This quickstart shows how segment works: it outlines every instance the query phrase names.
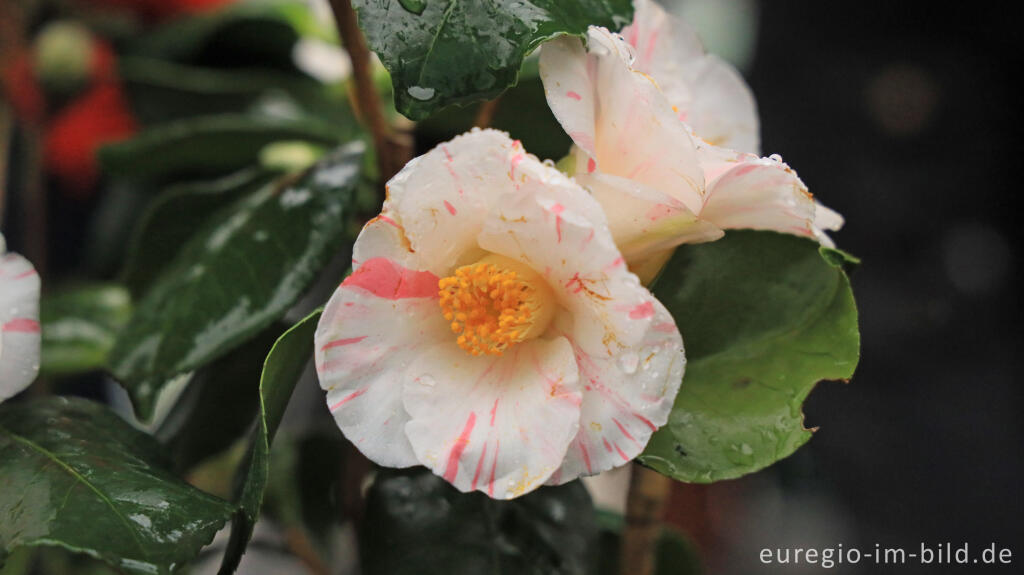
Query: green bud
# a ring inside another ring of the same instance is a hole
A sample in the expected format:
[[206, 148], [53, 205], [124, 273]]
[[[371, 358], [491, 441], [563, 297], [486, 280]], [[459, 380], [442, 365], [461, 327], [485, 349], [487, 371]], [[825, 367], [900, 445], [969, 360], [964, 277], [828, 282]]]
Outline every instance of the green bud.
[[91, 72], [94, 41], [92, 33], [84, 26], [76, 22], [64, 21], [55, 21], [46, 25], [37, 35], [34, 42], [35, 75], [47, 91], [62, 94], [69, 94], [81, 88], [88, 80]]

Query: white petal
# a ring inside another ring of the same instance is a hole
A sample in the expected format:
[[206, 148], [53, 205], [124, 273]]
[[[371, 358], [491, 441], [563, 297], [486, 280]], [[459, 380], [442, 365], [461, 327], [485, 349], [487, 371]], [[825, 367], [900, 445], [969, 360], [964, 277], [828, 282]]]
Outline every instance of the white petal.
[[387, 184], [388, 196], [382, 215], [385, 222], [401, 232], [406, 249], [417, 254], [418, 268], [444, 276], [462, 258], [471, 258], [478, 234], [490, 206], [499, 195], [514, 189], [508, 175], [508, 155], [522, 147], [504, 133], [494, 130], [481, 130], [464, 134], [438, 146], [426, 154], [411, 161]]
[[709, 222], [697, 217], [678, 200], [635, 181], [599, 173], [577, 176], [576, 181], [586, 187], [600, 204], [606, 214], [611, 232], [616, 243], [630, 268], [635, 272], [648, 260], [656, 259], [683, 243], [698, 243], [719, 239], [724, 234], [721, 230]]
[[[664, 424], [681, 380], [684, 360], [681, 335], [667, 312], [626, 268], [601, 212], [594, 199], [552, 169], [524, 162], [519, 172], [520, 194], [503, 197], [480, 237], [481, 247], [524, 262], [547, 278], [566, 312], [557, 316], [553, 332], [570, 340], [586, 387], [583, 410], [590, 402], [590, 416], [581, 420], [580, 448], [568, 450], [568, 464], [552, 480], [560, 483], [582, 474], [595, 473], [624, 463], [621, 453], [630, 458], [640, 452], [650, 436], [652, 426]], [[582, 455], [594, 437], [582, 427], [591, 425], [618, 433], [599, 436], [608, 439], [615, 457]], [[632, 442], [615, 447], [621, 440]]]
[[759, 153], [759, 123], [754, 97], [740, 74], [729, 64], [712, 55], [706, 53], [695, 31], [683, 21], [668, 14], [657, 3], [646, 0], [637, 0], [634, 23], [622, 31], [624, 38], [635, 50], [637, 57], [633, 65], [634, 69], [650, 74], [662, 89], [671, 104], [677, 108], [679, 118], [689, 124], [704, 139], [715, 144], [750, 153]]
[[655, 430], [666, 423], [683, 378], [685, 360], [681, 336], [671, 316], [661, 303], [652, 298], [646, 328], [641, 339], [614, 357], [589, 352], [571, 337], [584, 389], [579, 433], [570, 446], [561, 469], [552, 476], [550, 483], [561, 484], [580, 476], [591, 475], [623, 465], [641, 453]]
[[40, 335], [39, 314], [40, 280], [32, 265], [25, 258], [13, 253], [3, 254], [3, 239], [0, 235], [0, 403], [25, 389], [34, 380], [38, 372], [40, 356]]
[[814, 225], [815, 207], [814, 202], [806, 187], [793, 170], [783, 163], [769, 158], [755, 158], [740, 161], [708, 185], [708, 197], [701, 217], [724, 229], [748, 229], [771, 230], [789, 234], [811, 237], [816, 237]]
[[589, 158], [576, 164], [577, 173], [591, 173], [596, 171], [637, 181], [679, 200], [692, 211], [699, 210], [702, 200], [704, 179], [698, 163], [695, 145], [686, 126], [680, 122], [668, 101], [651, 78], [630, 68], [631, 49], [621, 38], [602, 28], [590, 27], [588, 39], [588, 52], [584, 53], [578, 39], [564, 38], [546, 44], [540, 58], [540, 71], [549, 105], [569, 136]]
[[471, 356], [453, 342], [434, 346], [411, 366], [405, 384], [405, 408], [412, 418], [405, 428], [419, 461], [462, 491], [480, 490], [495, 498], [508, 499], [524, 494], [543, 484], [559, 466], [578, 427], [581, 398], [576, 364], [571, 347], [563, 337], [549, 340], [531, 340], [512, 347], [501, 357]]
[[407, 366], [435, 342], [450, 339], [450, 332], [438, 306], [438, 278], [429, 272], [410, 270], [386, 258], [371, 258], [360, 265], [337, 290], [324, 310], [315, 335], [316, 366], [321, 386], [327, 392], [327, 403], [341, 431], [365, 455], [378, 464], [393, 467], [407, 467], [418, 463], [404, 430], [408, 417], [402, 405], [402, 384]]

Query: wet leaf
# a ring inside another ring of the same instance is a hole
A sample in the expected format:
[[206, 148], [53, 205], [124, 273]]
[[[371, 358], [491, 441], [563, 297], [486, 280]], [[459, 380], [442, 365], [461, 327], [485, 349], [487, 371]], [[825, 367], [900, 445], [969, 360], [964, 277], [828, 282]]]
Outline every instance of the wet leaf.
[[232, 510], [231, 504], [193, 488], [167, 471], [160, 445], [147, 435], [135, 429], [102, 405], [82, 399], [52, 397], [34, 402], [6, 405], [0, 408], [0, 553], [24, 546], [55, 546], [97, 557], [123, 571], [133, 573], [168, 573], [194, 558], [226, 521]]
[[318, 310], [292, 327], [277, 340], [266, 359], [260, 381], [259, 393], [260, 407], [258, 425], [254, 432], [246, 462], [236, 480], [236, 501], [238, 508], [232, 520], [232, 531], [220, 571], [221, 575], [227, 575], [235, 571], [250, 539], [261, 507], [269, 473], [270, 447], [298, 379], [313, 355], [313, 336], [322, 311]]
[[372, 0], [357, 0], [353, 2], [358, 12], [359, 22], [371, 47], [391, 73], [398, 110], [413, 120], [421, 120], [446, 106], [493, 98], [515, 83], [524, 57], [546, 41], [565, 34], [583, 36], [589, 25], [600, 25], [617, 31], [632, 20], [632, 3], [628, 0], [526, 0], [519, 2], [493, 2], [481, 0], [416, 0], [414, 9], [409, 3]]
[[362, 144], [356, 144], [332, 153], [292, 183], [282, 182], [272, 184], [219, 212], [186, 244], [138, 303], [135, 314], [120, 334], [109, 360], [109, 369], [127, 389], [141, 418], [149, 418], [161, 387], [171, 376], [196, 369], [234, 348], [278, 319], [302, 294], [334, 253], [343, 248], [346, 214], [361, 167]]
[[101, 147], [98, 158], [103, 172], [121, 177], [148, 180], [158, 180], [171, 176], [217, 176], [255, 164], [260, 150], [271, 142], [299, 140], [326, 145], [337, 145], [344, 135], [331, 125], [317, 120], [297, 118], [281, 118], [264, 115], [224, 114], [211, 116], [201, 116], [170, 122], [145, 130], [133, 139]]
[[583, 574], [588, 572], [591, 547], [596, 541], [597, 523], [589, 494], [579, 481], [556, 487], [544, 487], [522, 497], [509, 501], [494, 500], [481, 493], [462, 493], [423, 467], [406, 470], [381, 469], [367, 496], [366, 518], [360, 532], [362, 536], [360, 557], [365, 575], [420, 575], [462, 573], [519, 574]]
[[278, 174], [256, 167], [250, 167], [219, 179], [179, 184], [168, 187], [153, 200], [135, 226], [122, 273], [122, 280], [136, 293], [141, 293], [175, 257], [190, 237], [223, 208], [267, 185]]
[[678, 248], [655, 287], [655, 294], [673, 314], [683, 336], [689, 363], [668, 424], [655, 433], [639, 461], [680, 481], [711, 482], [740, 476], [760, 469], [790, 455], [810, 438], [811, 432], [803, 427], [802, 403], [819, 380], [851, 378], [859, 358], [859, 337], [856, 306], [847, 276], [835, 257], [823, 257], [816, 242], [774, 232], [729, 231], [721, 241]]
[[123, 286], [115, 284], [92, 284], [45, 295], [41, 302], [42, 347], [40, 368], [43, 375], [58, 375], [83, 372], [100, 369], [105, 365], [108, 354], [115, 342], [118, 330], [124, 326], [131, 314], [131, 297]]

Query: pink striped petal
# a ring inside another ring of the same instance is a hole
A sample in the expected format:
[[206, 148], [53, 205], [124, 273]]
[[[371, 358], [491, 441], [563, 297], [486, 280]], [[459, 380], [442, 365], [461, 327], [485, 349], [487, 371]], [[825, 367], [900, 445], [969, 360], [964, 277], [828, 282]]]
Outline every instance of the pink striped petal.
[[5, 242], [0, 235], [0, 402], [17, 394], [33, 382], [38, 372], [40, 357], [40, 334], [39, 313], [40, 279], [31, 264], [25, 258], [13, 253], [3, 253]]
[[621, 33], [637, 54], [632, 67], [654, 78], [672, 105], [676, 108], [678, 117], [692, 127], [701, 138], [714, 144], [750, 153], [759, 153], [759, 121], [754, 97], [742, 77], [732, 66], [713, 55], [707, 54], [693, 29], [683, 21], [668, 14], [655, 2], [648, 0], [636, 0], [634, 22]]
[[405, 407], [411, 418], [405, 429], [418, 459], [461, 491], [481, 491], [494, 498], [509, 499], [526, 493], [543, 484], [560, 465], [578, 426], [581, 398], [576, 364], [571, 347], [563, 337], [549, 340], [533, 340], [516, 345], [502, 356], [471, 357], [454, 343], [439, 344], [417, 358], [409, 370], [405, 386]]
[[321, 385], [327, 392], [327, 404], [342, 432], [364, 455], [381, 465], [403, 467], [415, 465], [417, 461], [404, 430], [408, 417], [402, 405], [401, 394], [405, 367], [432, 342], [450, 336], [447, 324], [439, 312], [437, 300], [437, 277], [429, 272], [410, 270], [386, 258], [371, 258], [360, 265], [337, 290], [324, 310], [315, 337], [316, 366]]
[[[592, 27], [589, 32], [588, 47], [585, 51], [579, 39], [566, 37], [547, 43], [541, 51], [540, 71], [549, 105], [566, 132], [589, 158], [586, 162], [576, 161], [577, 173], [591, 173], [595, 171], [636, 181], [677, 199], [694, 212], [698, 211], [703, 198], [703, 175], [698, 164], [695, 145], [686, 126], [680, 122], [668, 101], [651, 78], [630, 68], [632, 49], [621, 38], [602, 28]], [[569, 96], [567, 89], [582, 95], [579, 99]]]

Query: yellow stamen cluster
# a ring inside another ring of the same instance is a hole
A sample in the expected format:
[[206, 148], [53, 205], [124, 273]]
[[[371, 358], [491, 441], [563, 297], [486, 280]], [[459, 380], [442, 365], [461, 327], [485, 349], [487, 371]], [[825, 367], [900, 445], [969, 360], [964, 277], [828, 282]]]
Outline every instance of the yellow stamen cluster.
[[520, 264], [499, 256], [491, 256], [476, 263], [458, 268], [453, 275], [439, 280], [440, 307], [453, 332], [458, 335], [457, 344], [472, 355], [501, 355], [509, 346], [540, 334], [550, 321], [550, 294], [543, 280], [533, 272]]

